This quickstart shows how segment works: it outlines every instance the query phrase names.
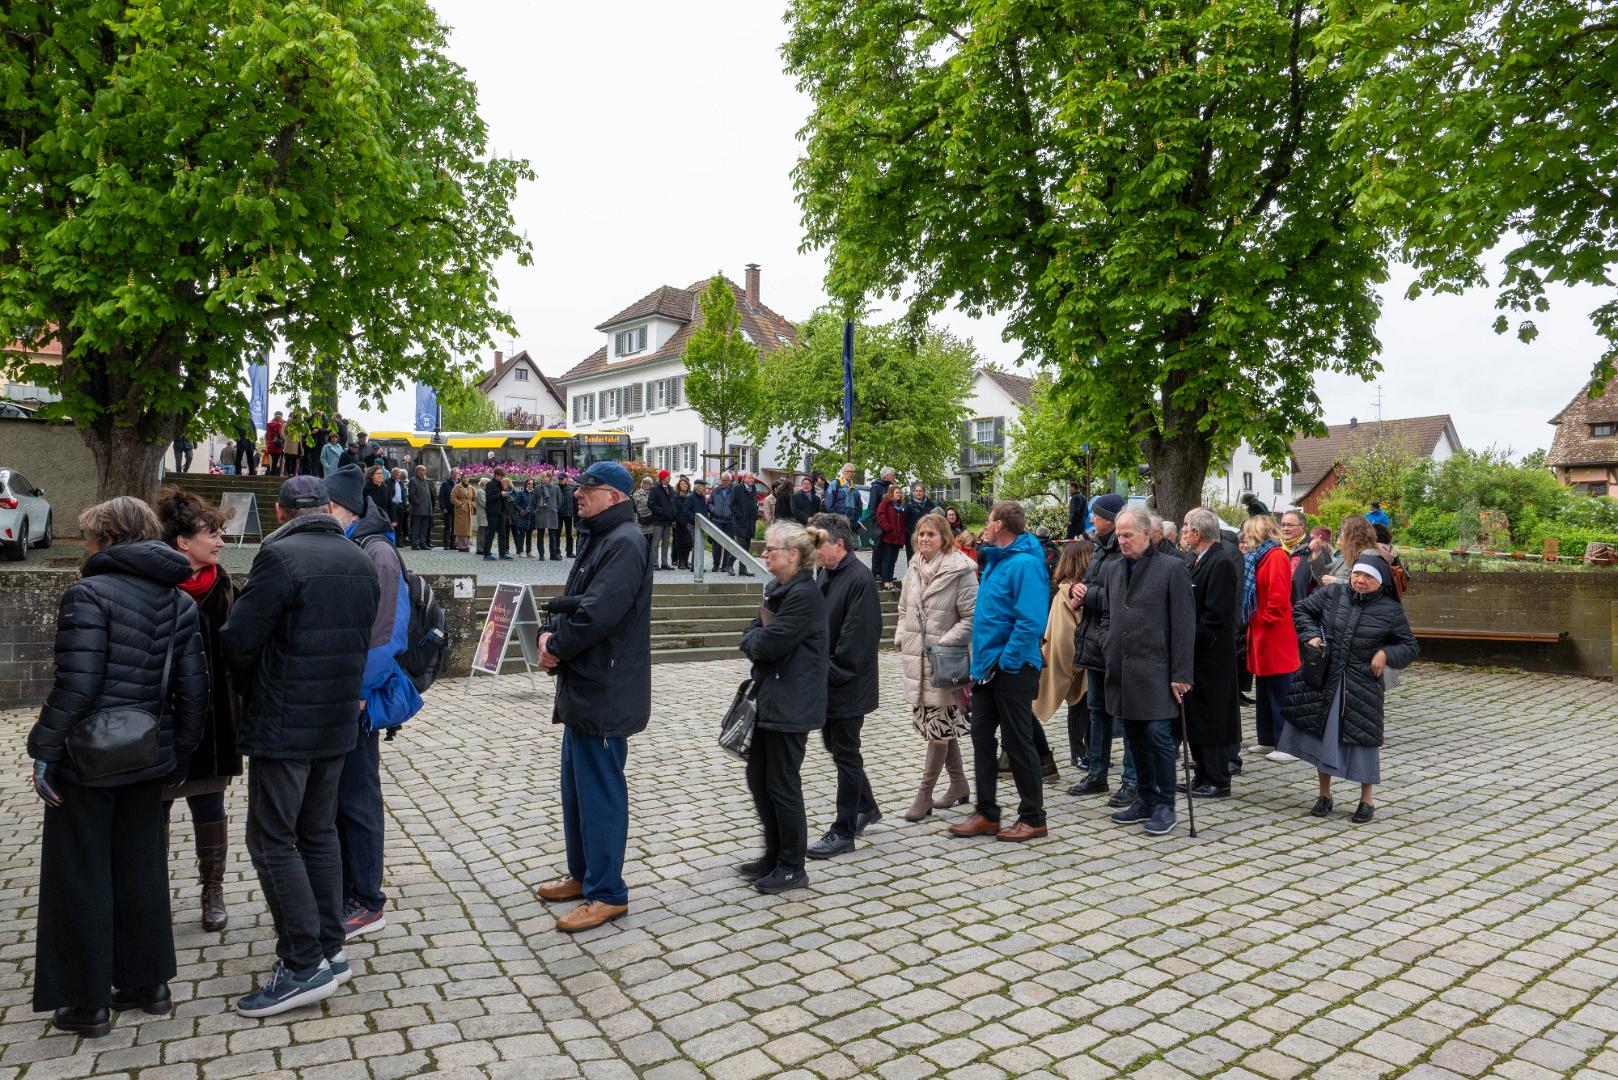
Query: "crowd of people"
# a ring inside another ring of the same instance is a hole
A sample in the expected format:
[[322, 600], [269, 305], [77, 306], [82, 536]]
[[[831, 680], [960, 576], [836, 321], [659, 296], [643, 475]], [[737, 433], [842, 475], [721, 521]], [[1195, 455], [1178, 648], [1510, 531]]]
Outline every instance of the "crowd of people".
[[[541, 669], [557, 677], [552, 719], [563, 727], [559, 763], [566, 874], [537, 889], [546, 902], [580, 901], [555, 919], [564, 933], [596, 928], [629, 910], [627, 740], [648, 726], [651, 709], [650, 617], [654, 572], [704, 558], [688, 528], [700, 512], [745, 543], [764, 514], [764, 602], [741, 639], [755, 716], [745, 778], [762, 831], [762, 852], [736, 869], [766, 895], [808, 887], [807, 862], [846, 855], [882, 816], [863, 764], [863, 723], [880, 707], [878, 653], [889, 643], [901, 654], [903, 699], [920, 746], [920, 776], [906, 822], [971, 803], [947, 833], [1024, 843], [1049, 835], [1046, 789], [1060, 776], [1044, 725], [1064, 708], [1070, 761], [1084, 772], [1069, 796], [1109, 796], [1110, 821], [1160, 837], [1176, 828], [1177, 798], [1226, 799], [1241, 768], [1243, 679], [1251, 677], [1257, 752], [1314, 769], [1319, 793], [1308, 813], [1330, 816], [1334, 779], [1360, 785], [1352, 822], [1373, 820], [1387, 688], [1418, 651], [1399, 599], [1408, 581], [1381, 525], [1350, 515], [1334, 540], [1296, 508], [1275, 517], [1259, 504], [1237, 531], [1200, 506], [1175, 525], [1112, 494], [1073, 501], [1065, 544], [1036, 537], [1019, 502], [995, 502], [979, 535], [886, 470], [864, 504], [848, 468], [830, 485], [779, 486], [760, 503], [747, 480], [634, 482], [623, 465], [600, 461], [573, 479], [455, 476], [434, 494], [423, 477], [349, 464], [284, 480], [275, 505], [277, 521], [240, 588], [220, 563], [225, 515], [193, 493], [166, 487], [152, 506], [126, 496], [89, 508], [80, 519], [87, 561], [59, 607], [55, 684], [28, 739], [34, 788], [45, 805], [33, 1004], [60, 1029], [92, 1037], [111, 1031], [113, 1011], [169, 1014], [175, 964], [166, 869], [172, 804], [183, 797], [193, 824], [204, 929], [225, 929], [226, 788], [247, 775], [246, 846], [276, 929], [276, 959], [264, 980], [235, 1004], [241, 1016], [265, 1017], [327, 998], [352, 976], [344, 941], [385, 926], [380, 745], [423, 704], [406, 662], [412, 611], [400, 544], [422, 545], [436, 505], [463, 551], [475, 525], [482, 552], [560, 558], [563, 535], [575, 564], [536, 646]], [[811, 733], [818, 731], [837, 778], [825, 833], [811, 843], [801, 778]], [[893, 641], [884, 642], [881, 600], [899, 547], [908, 551]], [[880, 525], [871, 567], [857, 553], [864, 523]], [[1120, 786], [1110, 786], [1114, 737], [1123, 736]], [[715, 567], [748, 572], [716, 544]], [[1015, 790], [1016, 808], [1001, 805], [1002, 774]]]

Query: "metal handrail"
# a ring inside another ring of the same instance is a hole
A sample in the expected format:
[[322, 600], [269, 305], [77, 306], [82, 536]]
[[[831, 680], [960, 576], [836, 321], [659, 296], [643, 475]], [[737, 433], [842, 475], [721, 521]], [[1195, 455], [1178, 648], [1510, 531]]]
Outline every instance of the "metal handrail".
[[760, 560], [705, 515], [699, 514], [694, 518], [696, 542], [694, 546], [692, 563], [694, 583], [703, 583], [707, 553], [700, 536], [705, 533], [740, 562], [752, 569], [756, 576], [761, 578], [760, 586], [761, 590], [773, 579]]

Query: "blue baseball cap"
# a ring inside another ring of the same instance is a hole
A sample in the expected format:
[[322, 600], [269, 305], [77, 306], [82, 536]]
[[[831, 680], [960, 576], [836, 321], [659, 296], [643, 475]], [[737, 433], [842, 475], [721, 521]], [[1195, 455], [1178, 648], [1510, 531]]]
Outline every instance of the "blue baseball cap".
[[633, 485], [631, 475], [627, 469], [619, 463], [608, 461], [598, 461], [591, 465], [576, 478], [578, 486], [587, 488], [605, 485], [615, 489], [625, 496], [632, 495]]

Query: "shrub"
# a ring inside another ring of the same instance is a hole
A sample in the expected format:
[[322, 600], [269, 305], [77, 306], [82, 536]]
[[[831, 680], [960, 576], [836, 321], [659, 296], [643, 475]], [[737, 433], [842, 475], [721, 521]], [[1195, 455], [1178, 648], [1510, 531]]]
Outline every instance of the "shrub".
[[975, 501], [962, 501], [946, 505], [954, 505], [964, 525], [976, 531], [986, 524], [988, 517], [988, 509]]
[[[1033, 532], [1042, 527], [1047, 528], [1052, 539], [1060, 540], [1065, 536], [1068, 522], [1068, 510], [1065, 504], [1046, 504], [1031, 508], [1025, 506], [1026, 526], [1028, 531]], [[983, 521], [987, 520], [986, 510]]]
[[1422, 508], [1414, 513], [1405, 527], [1399, 530], [1397, 538], [1400, 543], [1423, 548], [1450, 548], [1454, 546], [1456, 534], [1454, 515], [1435, 507], [1430, 506]]
[[1368, 504], [1359, 498], [1345, 493], [1339, 494], [1335, 492], [1320, 504], [1315, 515], [1311, 519], [1311, 526], [1320, 525], [1330, 529], [1335, 536], [1344, 518], [1354, 514], [1364, 515], [1369, 509]]

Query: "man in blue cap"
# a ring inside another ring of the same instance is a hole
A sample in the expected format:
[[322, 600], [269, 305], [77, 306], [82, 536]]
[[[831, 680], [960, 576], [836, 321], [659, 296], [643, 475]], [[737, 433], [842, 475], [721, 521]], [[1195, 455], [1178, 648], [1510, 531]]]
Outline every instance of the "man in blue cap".
[[581, 899], [585, 902], [555, 920], [559, 931], [577, 932], [598, 926], [628, 911], [628, 894], [622, 871], [628, 832], [627, 737], [645, 729], [650, 715], [650, 607], [653, 579], [650, 549], [635, 519], [630, 472], [616, 462], [596, 462], [578, 477], [576, 499], [582, 545], [563, 592], [565, 609], [539, 638], [540, 666], [558, 677], [552, 721], [563, 725], [560, 785], [568, 876], [538, 887], [538, 895], [547, 902]]

